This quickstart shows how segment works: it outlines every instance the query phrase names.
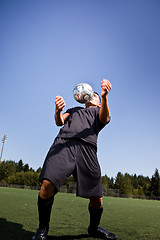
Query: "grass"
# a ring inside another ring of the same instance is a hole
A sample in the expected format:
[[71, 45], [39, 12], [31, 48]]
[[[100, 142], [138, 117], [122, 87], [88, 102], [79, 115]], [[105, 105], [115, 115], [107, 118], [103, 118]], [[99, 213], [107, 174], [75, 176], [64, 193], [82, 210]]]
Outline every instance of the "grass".
[[[158, 201], [116, 198], [108, 197], [103, 197], [104, 209], [101, 221], [101, 226], [117, 234], [118, 236], [118, 240], [160, 240], [159, 222], [160, 216], [160, 202]], [[1, 239], [6, 240], [23, 240], [21, 239], [31, 240], [34, 233], [37, 228], [38, 224], [37, 201], [38, 191], [6, 188], [0, 188], [0, 227]], [[55, 202], [52, 211], [49, 235], [48, 240], [74, 239], [91, 240], [94, 238], [88, 238], [87, 231], [89, 221], [88, 204], [88, 199], [78, 198], [72, 194], [58, 193], [55, 198]]]

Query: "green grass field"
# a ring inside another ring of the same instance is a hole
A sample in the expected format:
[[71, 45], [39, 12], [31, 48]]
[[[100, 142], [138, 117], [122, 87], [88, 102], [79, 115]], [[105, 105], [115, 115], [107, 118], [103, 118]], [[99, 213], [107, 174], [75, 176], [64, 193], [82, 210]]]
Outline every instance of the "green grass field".
[[[119, 240], [160, 240], [160, 201], [155, 201], [106, 197], [103, 197], [104, 210], [101, 222], [101, 226], [117, 234]], [[6, 188], [0, 188], [0, 239], [7, 240], [31, 240], [34, 233], [38, 225], [37, 202], [38, 191]], [[48, 239], [52, 240], [71, 239], [92, 240], [96, 238], [88, 238], [87, 231], [89, 221], [88, 204], [88, 199], [79, 198], [72, 194], [58, 193], [55, 199], [55, 203], [53, 207], [52, 212], [49, 235]]]

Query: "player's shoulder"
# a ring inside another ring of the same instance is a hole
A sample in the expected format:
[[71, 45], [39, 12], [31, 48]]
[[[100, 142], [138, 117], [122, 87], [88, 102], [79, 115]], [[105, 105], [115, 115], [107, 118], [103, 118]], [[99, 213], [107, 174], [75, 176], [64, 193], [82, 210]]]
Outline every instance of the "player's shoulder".
[[87, 111], [99, 113], [100, 109], [100, 107], [87, 107], [87, 109], [86, 107]]
[[85, 107], [80, 107], [76, 106], [78, 107], [69, 108], [66, 112], [68, 113], [72, 113], [75, 112], [79, 110], [83, 110], [84, 108]]

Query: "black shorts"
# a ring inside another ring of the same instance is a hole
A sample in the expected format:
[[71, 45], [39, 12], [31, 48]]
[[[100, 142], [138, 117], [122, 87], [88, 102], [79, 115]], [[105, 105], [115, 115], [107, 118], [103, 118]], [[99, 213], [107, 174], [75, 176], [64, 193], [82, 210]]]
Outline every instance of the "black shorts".
[[72, 174], [76, 178], [77, 184], [77, 196], [89, 198], [90, 197], [101, 197], [102, 195], [101, 172], [97, 157], [97, 149], [93, 146], [80, 140], [74, 139], [68, 139], [56, 138], [47, 155], [39, 179], [41, 182], [46, 179], [52, 182], [58, 191], [65, 181], [67, 177]]

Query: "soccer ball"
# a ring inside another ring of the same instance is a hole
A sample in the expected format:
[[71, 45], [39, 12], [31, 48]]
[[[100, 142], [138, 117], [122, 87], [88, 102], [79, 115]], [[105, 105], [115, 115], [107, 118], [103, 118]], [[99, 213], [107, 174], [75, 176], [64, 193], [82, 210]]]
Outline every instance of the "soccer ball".
[[79, 83], [73, 90], [73, 95], [75, 100], [80, 103], [86, 103], [90, 101], [92, 99], [93, 95], [93, 90], [91, 86], [89, 84], [85, 83]]

